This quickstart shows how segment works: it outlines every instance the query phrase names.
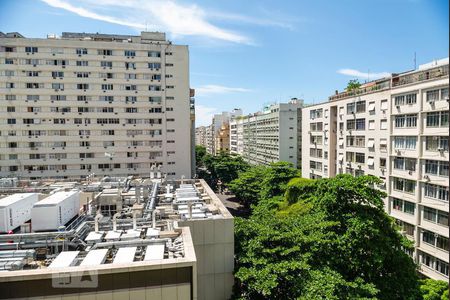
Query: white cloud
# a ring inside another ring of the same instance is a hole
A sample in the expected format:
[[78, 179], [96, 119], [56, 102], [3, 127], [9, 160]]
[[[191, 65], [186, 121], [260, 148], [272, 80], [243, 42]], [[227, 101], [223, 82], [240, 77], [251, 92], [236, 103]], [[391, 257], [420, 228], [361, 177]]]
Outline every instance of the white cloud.
[[217, 108], [209, 107], [208, 107], [201, 105], [196, 104], [195, 109], [196, 127], [201, 126], [205, 126], [211, 124], [212, 118], [214, 114], [218, 111]]
[[358, 78], [368, 79], [368, 78], [372, 80], [373, 79], [377, 79], [385, 77], [390, 77], [392, 73], [386, 72], [373, 73], [369, 72], [363, 72], [353, 69], [341, 69], [336, 72], [343, 75], [345, 75], [350, 76]]
[[249, 89], [237, 87], [229, 87], [218, 85], [204, 85], [195, 88], [195, 92], [196, 96], [202, 96], [214, 94], [238, 93], [248, 92], [252, 91]]
[[179, 4], [172, 0], [156, 0], [152, 1], [142, 0], [81, 0], [77, 1], [71, 0], [40, 0], [51, 6], [69, 11], [78, 15], [84, 17], [130, 27], [139, 30], [152, 30], [165, 31], [169, 33], [173, 36], [199, 36], [217, 40], [221, 40], [235, 43], [246, 44], [254, 44], [250, 38], [244, 35], [212, 24], [210, 20], [224, 19], [244, 23], [248, 23], [261, 26], [274, 26], [288, 28], [292, 27], [288, 24], [271, 20], [267, 18], [258, 18], [218, 12], [208, 11], [197, 5], [185, 5]]

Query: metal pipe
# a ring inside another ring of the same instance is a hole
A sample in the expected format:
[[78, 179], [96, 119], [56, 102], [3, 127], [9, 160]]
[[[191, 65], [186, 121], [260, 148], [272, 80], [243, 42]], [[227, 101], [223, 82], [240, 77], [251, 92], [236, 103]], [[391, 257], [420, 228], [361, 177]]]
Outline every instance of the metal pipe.
[[116, 221], [117, 217], [118, 217], [122, 214], [118, 213], [115, 213], [113, 216], [113, 231], [117, 231], [117, 223]]
[[102, 217], [102, 215], [99, 210], [97, 214], [96, 214], [94, 222], [96, 223], [94, 223], [95, 225], [95, 232], [98, 232], [99, 230], [99, 221]]
[[153, 210], [152, 215], [152, 228], [155, 229], [156, 227], [156, 213], [160, 211], [156, 210]]

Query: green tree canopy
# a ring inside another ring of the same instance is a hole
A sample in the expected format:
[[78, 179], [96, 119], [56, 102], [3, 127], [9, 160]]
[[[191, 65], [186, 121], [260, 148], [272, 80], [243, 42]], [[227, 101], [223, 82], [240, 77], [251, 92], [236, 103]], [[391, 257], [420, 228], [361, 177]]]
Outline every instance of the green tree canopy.
[[340, 175], [335, 178], [314, 180], [304, 179], [295, 179], [290, 182], [284, 196], [278, 194], [273, 198], [262, 198], [249, 219], [236, 219], [236, 275], [235, 298], [244, 299], [415, 299], [419, 296], [419, 289], [416, 266], [412, 260], [403, 250], [412, 248], [412, 244], [398, 232], [394, 220], [384, 212], [382, 199], [386, 194], [372, 187], [381, 181], [371, 176], [353, 177], [349, 175]]
[[348, 82], [346, 90], [348, 91], [352, 91], [360, 88], [361, 84], [357, 79], [353, 79]]
[[276, 162], [278, 163], [273, 163], [268, 166], [253, 166], [242, 172], [241, 172], [237, 178], [230, 182], [229, 187], [241, 204], [248, 208], [252, 205], [258, 203], [259, 199], [264, 198], [269, 198], [274, 196], [283, 194], [287, 187], [289, 180], [299, 175], [299, 171], [294, 168], [292, 164], [285, 162]]
[[424, 279], [426, 280], [421, 280], [420, 284], [421, 282], [420, 290], [423, 300], [448, 300], [449, 298], [449, 291], [448, 282], [429, 279]]

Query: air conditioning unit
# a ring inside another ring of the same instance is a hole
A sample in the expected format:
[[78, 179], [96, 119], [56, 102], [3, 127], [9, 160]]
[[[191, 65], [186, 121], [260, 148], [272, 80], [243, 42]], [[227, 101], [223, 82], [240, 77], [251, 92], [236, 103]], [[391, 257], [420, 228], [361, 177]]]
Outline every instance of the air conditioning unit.
[[440, 152], [443, 152], [444, 150], [445, 149], [440, 147], [436, 149]]
[[409, 170], [411, 171], [408, 171], [408, 174], [411, 175], [413, 174], [413, 171]]
[[400, 109], [400, 105], [396, 105], [396, 108], [399, 109]]
[[429, 181], [430, 179], [431, 178], [427, 175], [424, 175], [423, 178], [424, 180]]

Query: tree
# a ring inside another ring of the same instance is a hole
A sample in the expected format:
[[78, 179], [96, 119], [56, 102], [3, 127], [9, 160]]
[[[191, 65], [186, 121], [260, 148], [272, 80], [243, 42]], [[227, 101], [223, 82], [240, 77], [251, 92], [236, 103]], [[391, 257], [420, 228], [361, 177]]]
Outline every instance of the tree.
[[346, 90], [349, 91], [351, 91], [356, 90], [360, 88], [361, 84], [357, 79], [353, 79], [348, 82]]
[[203, 178], [209, 184], [212, 189], [217, 189], [219, 183], [225, 186], [233, 180], [237, 178], [239, 173], [246, 170], [250, 166], [242, 158], [241, 156], [236, 155], [232, 155], [223, 152], [218, 155], [214, 156], [207, 154], [203, 157], [203, 161], [205, 170], [198, 173], [200, 178]]
[[420, 280], [421, 286], [420, 284], [420, 289], [421, 295], [423, 300], [448, 300], [449, 298], [449, 291], [448, 282], [430, 279]]
[[287, 187], [289, 180], [299, 175], [298, 170], [294, 168], [292, 164], [285, 162], [276, 162], [278, 163], [273, 163], [268, 166], [252, 166], [245, 171], [240, 173], [236, 179], [230, 182], [229, 187], [241, 204], [248, 208], [257, 203], [262, 198], [269, 198], [283, 194]]
[[287, 186], [284, 196], [278, 195], [273, 198], [262, 198], [254, 208], [250, 219], [236, 219], [236, 273], [235, 298], [248, 299], [418, 299], [420, 294], [415, 264], [404, 250], [411, 249], [412, 243], [399, 233], [393, 220], [384, 212], [382, 199], [386, 194], [372, 187], [381, 181], [373, 176], [353, 177], [349, 175], [340, 175], [335, 178], [314, 180], [306, 179], [293, 179]]
[[262, 183], [267, 172], [267, 166], [253, 166], [243, 172], [239, 173], [238, 178], [237, 178], [230, 182], [228, 186], [231, 191], [245, 208], [250, 208], [254, 204], [258, 203], [260, 198], [260, 194], [262, 187]]
[[197, 145], [196, 144], [195, 149], [196, 167], [198, 168], [203, 166], [203, 160], [206, 154], [207, 154], [205, 146]]

